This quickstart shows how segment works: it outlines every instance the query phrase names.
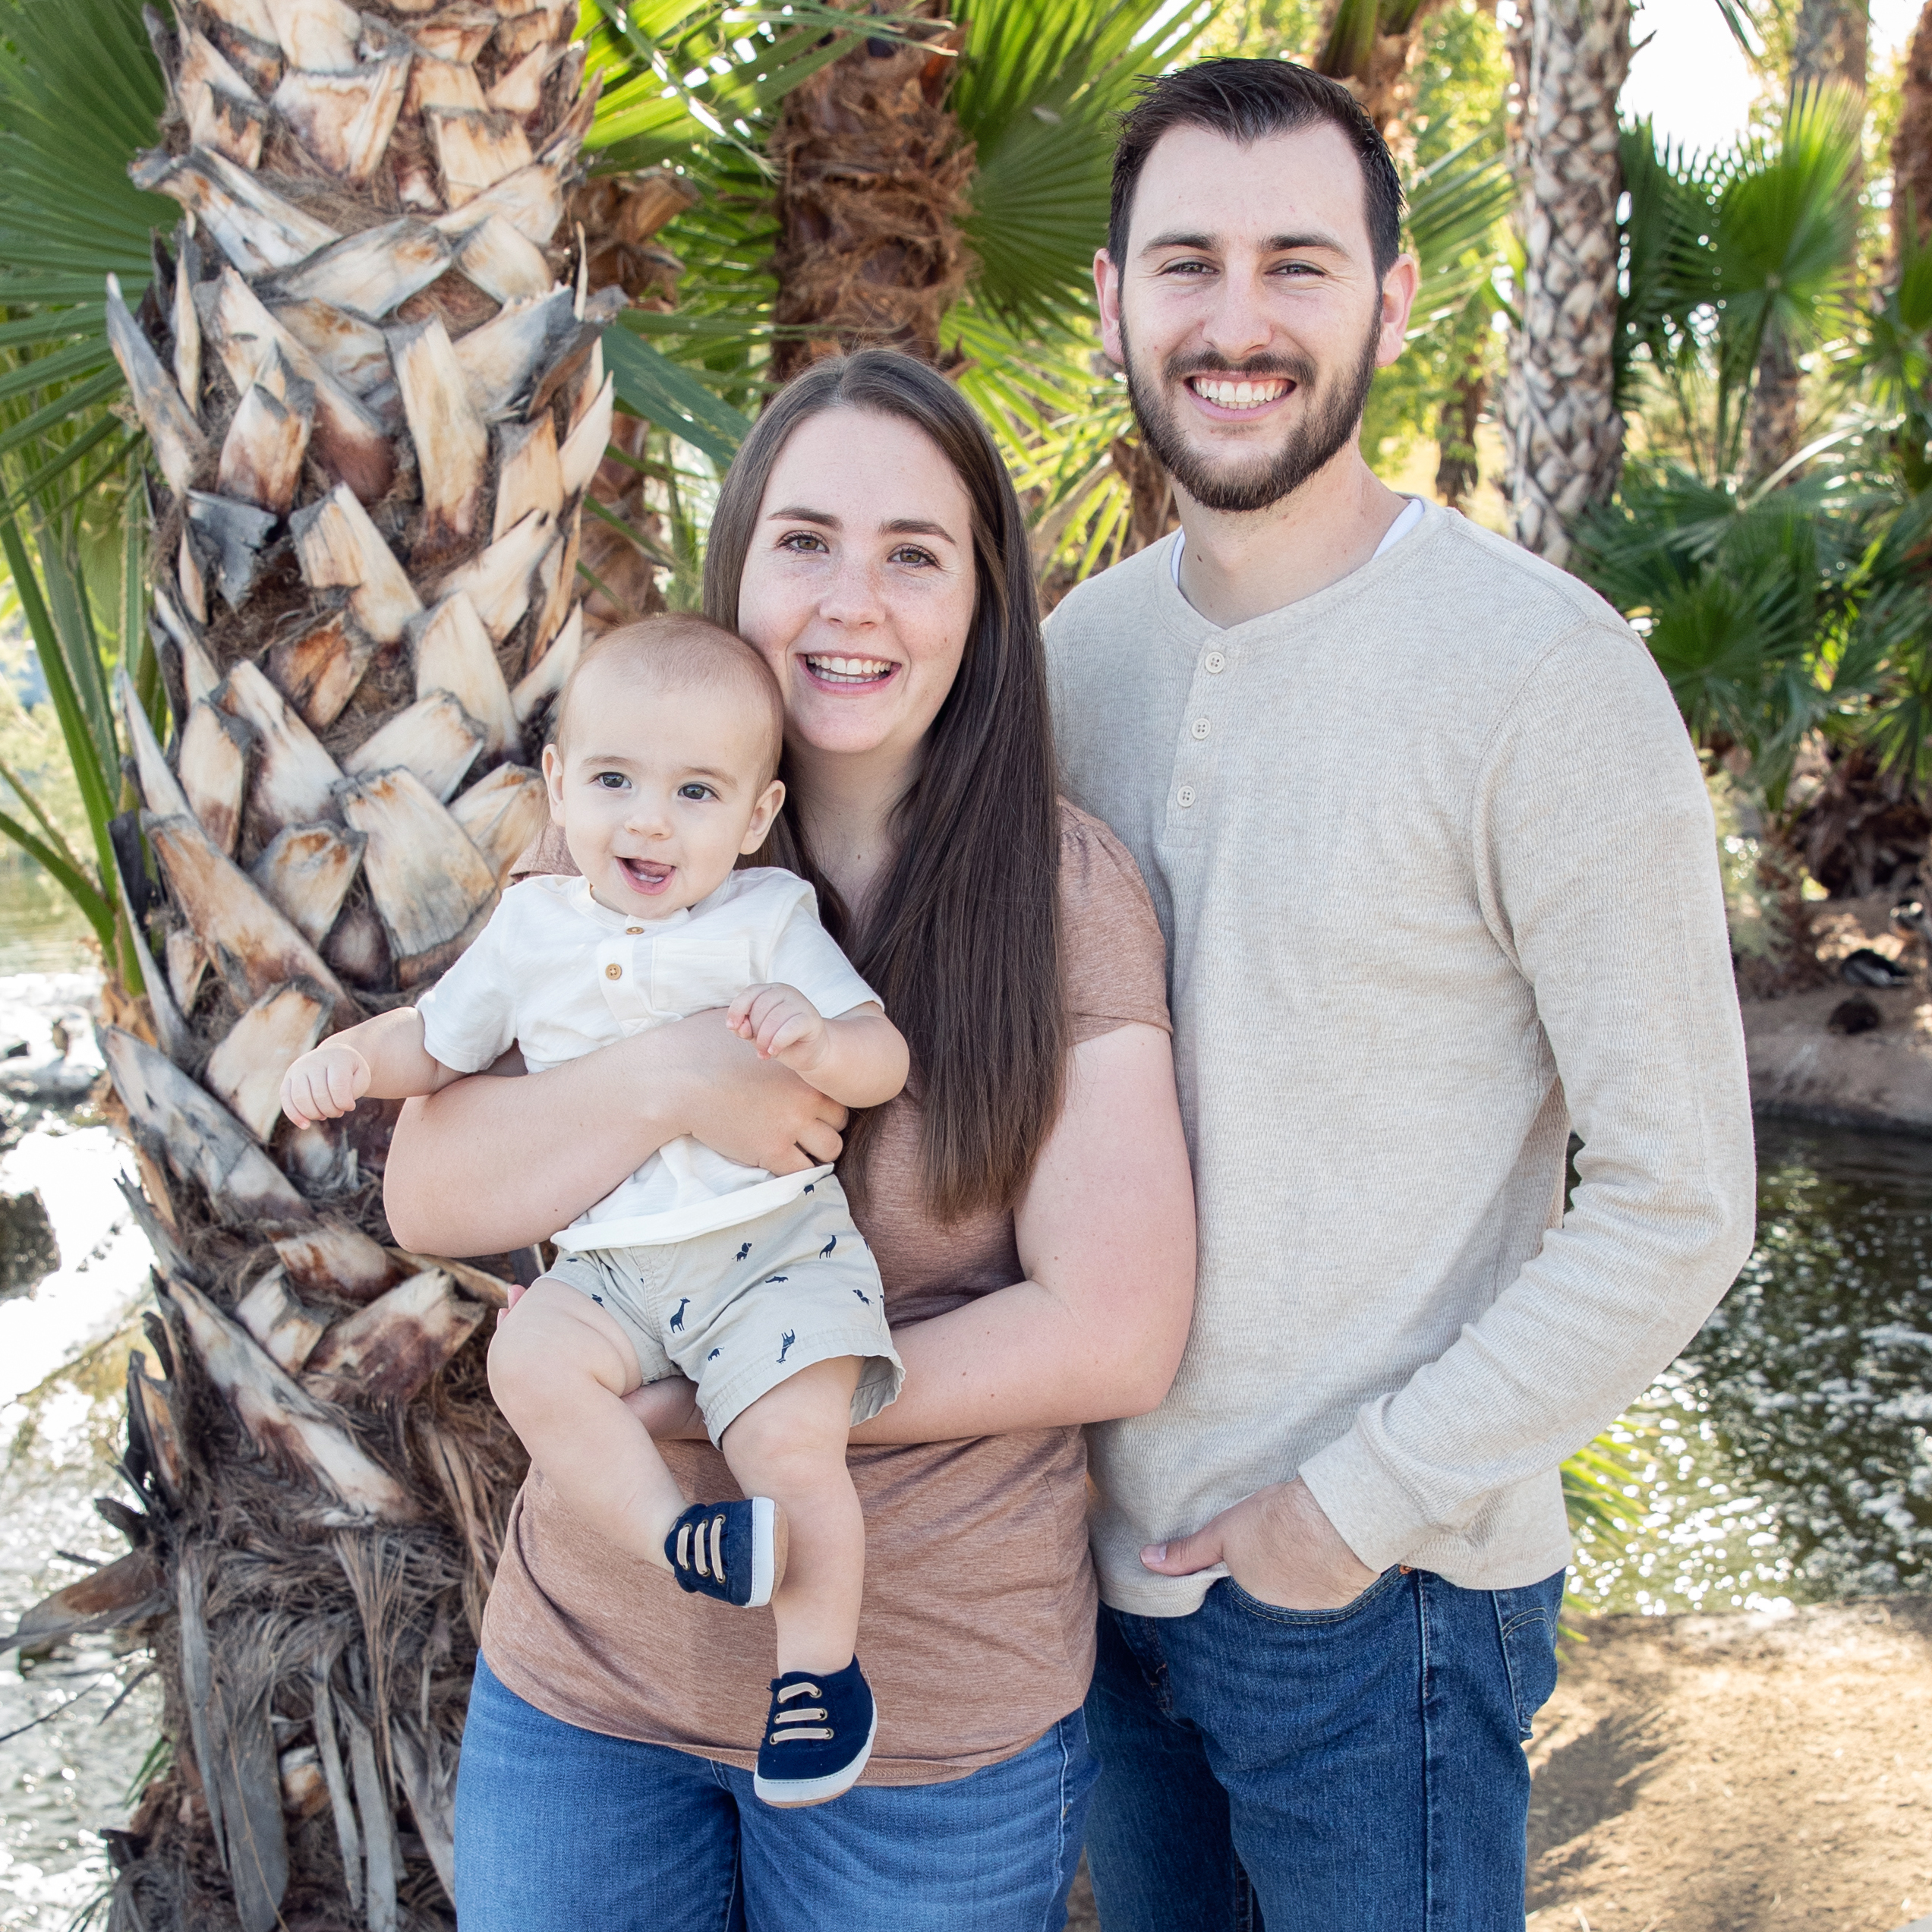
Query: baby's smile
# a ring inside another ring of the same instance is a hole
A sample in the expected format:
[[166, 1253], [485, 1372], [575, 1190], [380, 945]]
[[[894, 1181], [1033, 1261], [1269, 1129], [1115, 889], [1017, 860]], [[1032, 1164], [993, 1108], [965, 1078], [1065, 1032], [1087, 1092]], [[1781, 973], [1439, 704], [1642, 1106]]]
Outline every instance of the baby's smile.
[[635, 891], [654, 897], [667, 891], [678, 869], [673, 864], [613, 853], [618, 867], [626, 883]]

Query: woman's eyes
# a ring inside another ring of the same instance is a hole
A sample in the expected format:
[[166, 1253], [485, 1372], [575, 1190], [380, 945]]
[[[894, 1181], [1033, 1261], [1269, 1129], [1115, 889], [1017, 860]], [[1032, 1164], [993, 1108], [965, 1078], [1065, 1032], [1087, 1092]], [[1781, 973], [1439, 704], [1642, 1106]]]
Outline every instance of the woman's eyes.
[[[779, 539], [778, 547], [796, 554], [829, 554], [829, 548], [824, 538], [815, 532], [801, 530], [787, 533]], [[932, 553], [916, 545], [901, 545], [888, 553], [888, 561], [922, 568], [936, 566], [937, 559]]]

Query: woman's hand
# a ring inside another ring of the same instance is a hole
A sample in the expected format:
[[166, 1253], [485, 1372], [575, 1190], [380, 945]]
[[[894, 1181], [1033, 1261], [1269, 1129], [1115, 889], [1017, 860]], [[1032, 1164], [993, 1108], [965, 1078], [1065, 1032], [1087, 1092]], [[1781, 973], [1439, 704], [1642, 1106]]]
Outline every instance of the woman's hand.
[[384, 1174], [384, 1204], [397, 1240], [420, 1252], [457, 1256], [501, 1253], [547, 1239], [607, 1195], [668, 1142], [689, 1134], [735, 1161], [786, 1174], [832, 1161], [840, 1151], [846, 1110], [733, 1035], [720, 1008], [633, 1036], [542, 1073], [512, 1079], [484, 1075], [460, 1081], [433, 1096], [405, 1104]]

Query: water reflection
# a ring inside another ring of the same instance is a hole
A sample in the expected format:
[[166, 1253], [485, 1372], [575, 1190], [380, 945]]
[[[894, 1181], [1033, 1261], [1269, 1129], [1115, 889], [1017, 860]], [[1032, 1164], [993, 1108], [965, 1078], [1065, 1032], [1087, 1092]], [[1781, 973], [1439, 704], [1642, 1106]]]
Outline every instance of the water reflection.
[[71, 972], [99, 964], [91, 925], [53, 878], [32, 859], [16, 849], [0, 847], [0, 976], [28, 972]]
[[1616, 1533], [1580, 1538], [1576, 1585], [1594, 1606], [1652, 1612], [1747, 1608], [1771, 1600], [1932, 1587], [1932, 1142], [1761, 1120], [1758, 1243], [1739, 1282], [1687, 1353], [1634, 1408], [1622, 1436], [1626, 1515]]

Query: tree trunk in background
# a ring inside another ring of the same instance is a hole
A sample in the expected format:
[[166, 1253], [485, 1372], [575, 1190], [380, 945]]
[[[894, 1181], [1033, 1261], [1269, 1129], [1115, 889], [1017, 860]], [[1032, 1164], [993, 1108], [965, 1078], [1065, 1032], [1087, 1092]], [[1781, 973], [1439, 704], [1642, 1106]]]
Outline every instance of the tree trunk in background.
[[1481, 479], [1476, 438], [1482, 412], [1488, 403], [1489, 388], [1487, 374], [1480, 356], [1473, 357], [1455, 377], [1439, 408], [1437, 431], [1439, 465], [1435, 480], [1436, 493], [1448, 506], [1461, 509], [1480, 486]]
[[[1867, 83], [1868, 33], [1867, 0], [1802, 0], [1795, 25], [1789, 91], [1792, 99], [1827, 83], [1842, 83], [1863, 98]], [[1760, 348], [1748, 423], [1749, 472], [1755, 478], [1767, 477], [1785, 465], [1800, 448], [1801, 373], [1795, 352], [1781, 329], [1768, 329]], [[1855, 169], [1846, 190], [1855, 198], [1859, 191], [1861, 171]]]
[[[588, 493], [623, 526], [621, 529], [594, 514], [581, 530], [578, 563], [586, 579], [585, 622], [594, 632], [662, 610], [665, 602], [646, 544], [665, 554], [663, 521], [648, 497], [648, 480], [640, 468], [651, 425], [640, 418], [622, 415], [613, 426], [613, 452], [600, 465]], [[696, 203], [699, 192], [688, 179], [667, 169], [654, 169], [633, 174], [600, 177], [582, 184], [569, 197], [568, 220], [582, 225], [591, 288], [619, 287], [635, 307], [663, 314], [674, 310], [682, 262], [654, 239], [663, 226]]]
[[1922, 243], [1932, 230], [1932, 0], [1927, 0], [1912, 36], [1902, 77], [1901, 100], [1891, 154], [1893, 176], [1892, 204], [1893, 272], [1896, 275], [1902, 252], [1900, 225], [1908, 205], [1912, 210], [1915, 242]]
[[1623, 423], [1615, 408], [1612, 355], [1618, 304], [1616, 206], [1621, 191], [1617, 101], [1631, 55], [1629, 0], [1535, 0], [1514, 35], [1518, 71], [1524, 77], [1520, 140], [1526, 184], [1521, 217], [1526, 259], [1519, 329], [1513, 342], [1505, 405], [1513, 531], [1518, 543], [1560, 565], [1568, 557], [1569, 521], [1614, 489], [1621, 465]]
[[868, 345], [896, 348], [943, 367], [941, 322], [965, 288], [969, 259], [958, 227], [966, 211], [974, 154], [944, 103], [963, 33], [946, 23], [944, 0], [922, 0], [900, 11], [931, 24], [923, 46], [872, 37], [807, 80], [788, 96], [768, 150], [780, 170], [775, 319], [783, 331], [774, 349], [773, 375], [782, 382], [821, 358]]
[[1347, 84], [1390, 146], [1400, 173], [1406, 181], [1413, 169], [1416, 135], [1408, 121], [1415, 96], [1411, 70], [1423, 18], [1440, 0], [1335, 0], [1325, 25], [1320, 49], [1313, 63], [1317, 71]]
[[396, 1249], [379, 1196], [393, 1105], [298, 1131], [279, 1116], [279, 1083], [292, 1058], [333, 1030], [420, 994], [481, 928], [512, 858], [547, 817], [536, 759], [548, 711], [583, 634], [575, 591], [581, 499], [607, 447], [613, 403], [597, 336], [622, 295], [589, 296], [556, 235], [590, 115], [572, 6], [427, 10], [419, 0], [178, 0], [176, 33], [150, 16], [175, 105], [134, 178], [191, 211], [136, 317], [109, 291], [109, 333], [169, 490], [156, 520], [152, 616], [179, 733], [165, 752], [121, 681], [123, 708], [154, 871], [125, 882], [158, 953], [143, 1004], [111, 995], [102, 1045], [143, 1185], [132, 1204], [156, 1248], [158, 1313], [146, 1318], [159, 1374], [133, 1357], [126, 1473], [145, 1507], [100, 1506], [134, 1544], [131, 1554], [29, 1612], [14, 1640], [43, 1644], [82, 1629], [128, 1628], [155, 1653], [170, 1755], [113, 1848], [112, 1932], [449, 1927], [454, 1767], [481, 1612], [524, 1458], [487, 1395], [484, 1357], [500, 1275]]

